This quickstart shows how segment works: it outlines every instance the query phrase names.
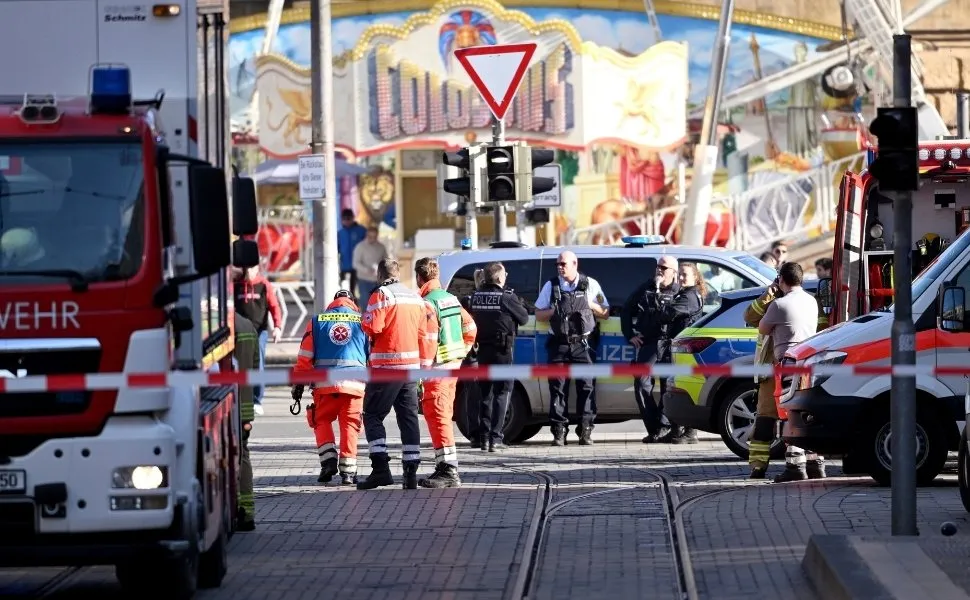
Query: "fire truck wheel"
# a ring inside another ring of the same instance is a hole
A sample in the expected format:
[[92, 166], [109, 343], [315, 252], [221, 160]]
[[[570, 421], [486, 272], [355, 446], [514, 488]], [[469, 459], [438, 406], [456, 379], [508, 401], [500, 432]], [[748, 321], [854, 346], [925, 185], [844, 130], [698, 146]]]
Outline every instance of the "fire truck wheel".
[[970, 432], [966, 426], [961, 437], [958, 455], [958, 478], [961, 500], [966, 510], [970, 513], [970, 457], [967, 456], [970, 454]]
[[[946, 431], [942, 421], [932, 405], [928, 406], [929, 401], [917, 398], [916, 441], [917, 446], [916, 465], [916, 477], [918, 485], [929, 485], [943, 469], [948, 455], [948, 447]], [[866, 472], [879, 484], [885, 486], [891, 485], [891, 449], [890, 408], [888, 402], [873, 412], [863, 425], [855, 452], [859, 452], [866, 465]]]
[[228, 502], [224, 502], [223, 517], [218, 537], [210, 549], [201, 554], [199, 563], [198, 578], [198, 587], [202, 589], [216, 588], [220, 586], [228, 570], [228, 534], [230, 523], [228, 516]]

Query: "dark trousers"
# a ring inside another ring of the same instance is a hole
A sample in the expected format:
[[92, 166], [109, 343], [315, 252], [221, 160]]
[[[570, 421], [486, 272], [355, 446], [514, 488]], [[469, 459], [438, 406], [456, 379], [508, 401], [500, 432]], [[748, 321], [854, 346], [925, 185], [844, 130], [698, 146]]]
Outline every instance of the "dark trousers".
[[[548, 355], [548, 363], [553, 364], [593, 364], [592, 350], [587, 343], [560, 343], [554, 339], [547, 345]], [[567, 427], [569, 422], [569, 412], [567, 404], [570, 380], [565, 378], [553, 378], [549, 377], [550, 404], [549, 419], [553, 427]], [[596, 415], [596, 406], [594, 392], [594, 380], [590, 378], [577, 378], [572, 380], [576, 387], [576, 413], [581, 414], [581, 423], [584, 427], [593, 425]]]
[[[502, 381], [480, 380], [478, 384], [481, 396], [479, 411], [478, 429], [479, 435], [485, 435], [494, 443], [502, 443], [504, 425], [514, 381], [508, 380]], [[478, 356], [480, 365], [507, 365], [513, 363], [511, 354], [492, 351], [486, 347], [480, 347]]]
[[[648, 433], [652, 435], [660, 433], [662, 429], [671, 427], [663, 412], [663, 396], [666, 390], [666, 378], [659, 378], [660, 392], [660, 400], [655, 400], [653, 394], [655, 378], [646, 376], [637, 376], [634, 381], [634, 395], [644, 424]], [[634, 359], [634, 364], [654, 364], [658, 362], [669, 362], [669, 355], [665, 357], [660, 354], [657, 340], [645, 340], [638, 350]]]
[[[358, 282], [356, 269], [349, 269], [351, 270], [341, 271], [340, 276], [341, 282], [345, 277], [349, 276], [349, 286], [348, 290], [354, 297], [358, 297], [357, 290], [357, 282]], [[366, 302], [367, 298], [363, 300]]]
[[420, 436], [418, 414], [417, 384], [413, 382], [388, 382], [386, 383], [367, 383], [365, 392], [363, 408], [363, 421], [370, 454], [387, 454], [386, 431], [383, 422], [393, 406], [402, 440], [402, 462], [420, 462]]

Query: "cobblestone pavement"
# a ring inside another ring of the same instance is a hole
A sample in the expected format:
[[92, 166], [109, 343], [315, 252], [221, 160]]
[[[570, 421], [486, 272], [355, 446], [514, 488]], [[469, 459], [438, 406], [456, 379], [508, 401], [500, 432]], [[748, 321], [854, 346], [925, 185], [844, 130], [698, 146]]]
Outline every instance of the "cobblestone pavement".
[[[368, 492], [315, 484], [318, 463], [303, 419], [287, 419], [285, 394], [272, 390], [252, 442], [259, 526], [256, 532], [236, 534], [230, 546], [230, 572], [220, 589], [200, 591], [198, 599], [303, 599], [334, 591], [356, 599], [452, 598], [473, 599], [594, 597], [651, 598], [717, 598], [749, 600], [757, 595], [803, 599], [825, 598], [810, 589], [799, 564], [811, 533], [885, 534], [889, 529], [889, 490], [875, 487], [867, 478], [844, 478], [833, 460], [828, 481], [778, 485], [746, 480], [747, 469], [712, 435], [693, 446], [644, 446], [636, 424], [597, 427], [594, 446], [549, 447], [546, 434], [500, 455], [461, 448], [463, 488], [406, 492], [397, 487]], [[70, 571], [59, 569], [0, 570], [0, 598], [78, 598], [95, 593], [104, 600], [122, 598], [109, 567]], [[960, 529], [952, 544], [970, 542], [970, 529], [952, 475], [943, 475], [936, 486], [919, 490], [920, 523], [925, 537], [937, 536], [942, 521], [955, 521]], [[423, 474], [430, 471], [431, 448], [424, 448]]]

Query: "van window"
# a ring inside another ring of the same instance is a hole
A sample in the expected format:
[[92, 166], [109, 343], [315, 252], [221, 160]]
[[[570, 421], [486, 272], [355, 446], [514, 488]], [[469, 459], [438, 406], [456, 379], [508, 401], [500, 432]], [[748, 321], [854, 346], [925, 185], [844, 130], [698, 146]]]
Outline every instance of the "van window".
[[[501, 261], [505, 268], [507, 273], [506, 287], [513, 290], [517, 295], [523, 299], [530, 314], [534, 313], [535, 308], [534, 304], [539, 292], [539, 259], [523, 259], [517, 260]], [[489, 262], [470, 263], [464, 266], [456, 272], [446, 290], [460, 299], [474, 292], [474, 271], [485, 267]]]
[[[578, 265], [580, 272], [596, 280], [600, 285], [610, 305], [610, 316], [618, 316], [626, 300], [642, 283], [653, 278], [656, 270], [656, 259], [652, 257], [580, 257]], [[542, 285], [558, 275], [555, 258], [542, 260]]]

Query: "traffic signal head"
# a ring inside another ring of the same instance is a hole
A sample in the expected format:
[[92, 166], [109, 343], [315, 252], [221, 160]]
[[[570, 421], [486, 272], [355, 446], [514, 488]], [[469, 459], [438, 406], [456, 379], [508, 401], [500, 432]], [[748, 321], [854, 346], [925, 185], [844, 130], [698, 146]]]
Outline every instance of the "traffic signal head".
[[[547, 149], [541, 149], [529, 148], [530, 157], [529, 172], [539, 167], [545, 166], [553, 162], [555, 158], [555, 151]], [[551, 191], [555, 186], [555, 181], [551, 178], [531, 176], [531, 184], [530, 197], [537, 194], [542, 194]]]
[[463, 171], [462, 177], [443, 180], [442, 188], [445, 192], [465, 197], [469, 196], [471, 189], [471, 179], [469, 171], [470, 163], [469, 148], [464, 148], [457, 152], [444, 152], [442, 156], [442, 161], [444, 165], [458, 168]]
[[888, 107], [877, 109], [877, 116], [870, 126], [870, 132], [878, 138], [876, 159], [869, 165], [869, 172], [878, 180], [880, 190], [893, 192], [914, 191], [918, 190], [919, 171], [918, 152], [918, 128], [917, 109], [913, 107]]
[[500, 202], [516, 200], [515, 161], [514, 146], [499, 146], [488, 148], [486, 152], [487, 170], [486, 178], [488, 191], [486, 200]]

